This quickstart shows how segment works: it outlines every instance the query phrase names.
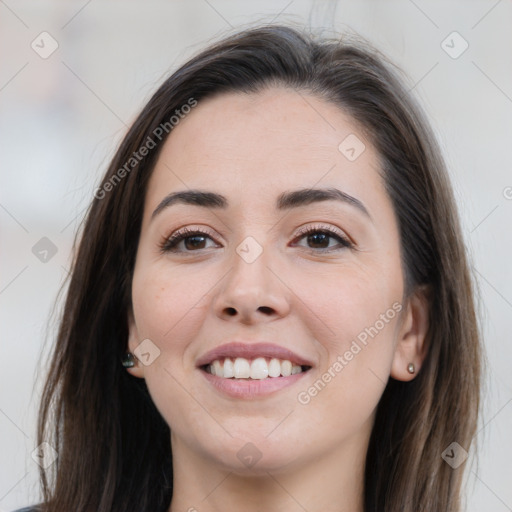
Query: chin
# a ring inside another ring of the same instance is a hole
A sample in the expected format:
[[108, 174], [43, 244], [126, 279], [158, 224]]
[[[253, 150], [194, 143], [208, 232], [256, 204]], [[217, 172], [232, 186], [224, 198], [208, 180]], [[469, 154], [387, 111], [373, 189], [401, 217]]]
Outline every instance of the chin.
[[299, 453], [297, 453], [296, 446], [289, 446], [277, 440], [273, 442], [265, 438], [260, 435], [252, 437], [246, 434], [243, 438], [233, 438], [229, 446], [225, 446], [221, 449], [210, 455], [216, 462], [226, 470], [241, 476], [268, 476], [267, 473], [277, 473], [282, 472], [299, 463], [301, 458]]

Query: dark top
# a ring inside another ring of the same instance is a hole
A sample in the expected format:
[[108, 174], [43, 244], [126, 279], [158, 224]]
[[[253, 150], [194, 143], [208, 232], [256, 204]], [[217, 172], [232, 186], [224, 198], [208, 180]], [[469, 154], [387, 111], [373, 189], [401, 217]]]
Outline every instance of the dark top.
[[26, 507], [28, 508], [19, 509], [12, 512], [38, 512], [38, 509], [35, 507]]

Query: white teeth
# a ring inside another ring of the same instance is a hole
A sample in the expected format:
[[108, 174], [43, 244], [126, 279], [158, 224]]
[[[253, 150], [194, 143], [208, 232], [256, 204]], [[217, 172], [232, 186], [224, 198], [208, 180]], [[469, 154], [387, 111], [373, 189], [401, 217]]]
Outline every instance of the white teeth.
[[299, 373], [303, 371], [301, 366], [292, 364], [290, 360], [280, 360], [276, 358], [267, 359], [263, 357], [259, 357], [252, 360], [238, 357], [233, 362], [231, 358], [225, 358], [222, 363], [220, 359], [214, 361], [206, 367], [206, 371], [216, 376], [226, 378], [247, 379], [262, 380], [268, 378], [285, 377]]
[[286, 377], [291, 375], [292, 363], [288, 360], [284, 360], [281, 364], [281, 375]]
[[250, 375], [251, 379], [259, 379], [257, 380], [265, 379], [268, 375], [268, 366], [266, 360], [261, 357], [253, 360], [251, 364], [251, 371]]
[[268, 367], [268, 375], [271, 377], [279, 377], [281, 373], [281, 364], [279, 360], [274, 358], [270, 360]]
[[219, 360], [215, 360], [217, 361], [214, 361], [212, 367], [213, 365], [212, 374], [215, 375], [222, 376], [223, 374], [223, 372], [220, 361]]
[[247, 359], [241, 358], [236, 358], [234, 362], [234, 378], [250, 378], [250, 365]]
[[291, 371], [292, 376], [293, 374], [300, 373], [302, 370], [301, 366], [295, 365], [293, 365]]
[[224, 361], [223, 370], [223, 374], [222, 374], [218, 376], [222, 376], [225, 378], [230, 378], [234, 377], [234, 365], [231, 359], [227, 358]]

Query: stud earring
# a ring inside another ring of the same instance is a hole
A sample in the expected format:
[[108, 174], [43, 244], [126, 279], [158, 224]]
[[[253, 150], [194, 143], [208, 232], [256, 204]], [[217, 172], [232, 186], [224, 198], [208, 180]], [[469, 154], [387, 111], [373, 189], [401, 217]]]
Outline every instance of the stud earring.
[[415, 372], [415, 367], [413, 363], [409, 363], [408, 367], [407, 368], [407, 369], [410, 374], [414, 374]]
[[131, 352], [127, 352], [123, 357], [121, 362], [124, 368], [131, 368], [135, 366], [135, 362], [133, 354]]

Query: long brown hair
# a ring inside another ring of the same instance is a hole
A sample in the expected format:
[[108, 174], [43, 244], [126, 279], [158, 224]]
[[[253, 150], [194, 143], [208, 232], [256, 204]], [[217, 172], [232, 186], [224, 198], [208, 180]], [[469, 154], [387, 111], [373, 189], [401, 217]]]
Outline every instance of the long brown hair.
[[[429, 511], [448, 512], [459, 511], [463, 466], [454, 469], [442, 459], [442, 452], [454, 441], [469, 451], [476, 428], [480, 388], [480, 334], [475, 312], [473, 285], [449, 178], [437, 144], [422, 111], [403, 84], [398, 72], [374, 49], [360, 42], [315, 39], [289, 27], [274, 25], [250, 29], [228, 37], [195, 56], [165, 80], [140, 113], [120, 145], [89, 208], [81, 233], [76, 235], [73, 268], [41, 404], [38, 425], [38, 442], [49, 441], [60, 456], [49, 470], [41, 469], [44, 510], [54, 512], [166, 512], [172, 497], [172, 459], [169, 428], [153, 404], [144, 381], [130, 376], [119, 363], [127, 348], [128, 330], [127, 316], [131, 303], [131, 285], [147, 183], [169, 129], [154, 134], [184, 106], [221, 92], [254, 92], [273, 85], [283, 85], [301, 92], [313, 94], [341, 108], [362, 126], [380, 156], [382, 177], [393, 204], [400, 232], [402, 261], [407, 296], [423, 284], [431, 288], [430, 327], [427, 336], [428, 355], [416, 379], [406, 383], [390, 378], [379, 404], [366, 458], [365, 483], [365, 512]], [[147, 144], [150, 137], [157, 145], [142, 157], [138, 149]]]

